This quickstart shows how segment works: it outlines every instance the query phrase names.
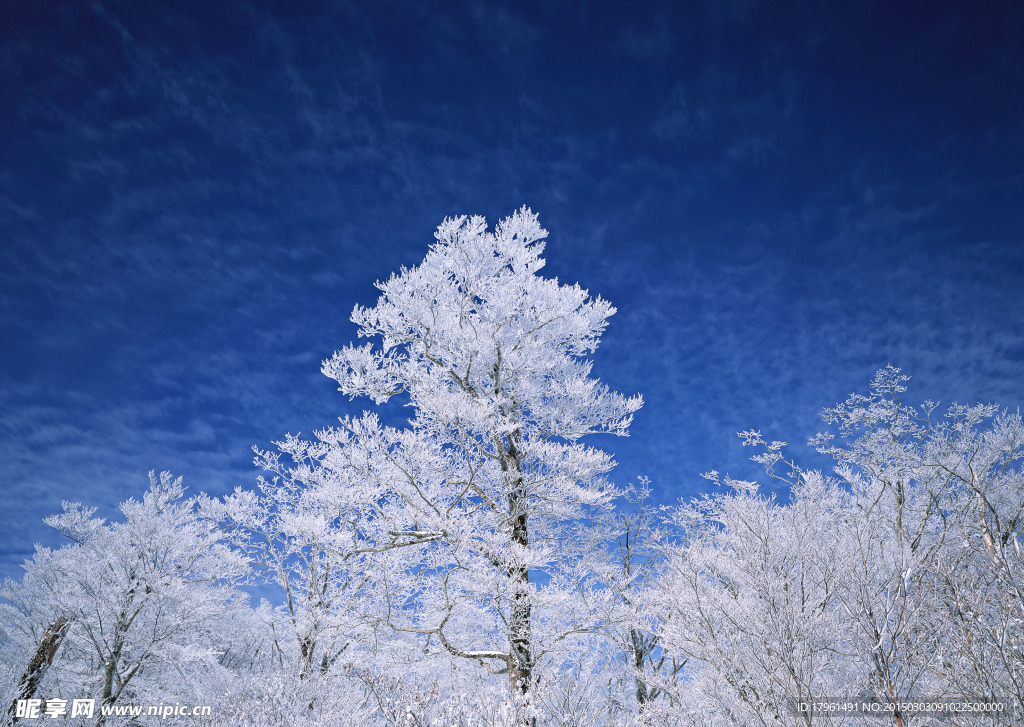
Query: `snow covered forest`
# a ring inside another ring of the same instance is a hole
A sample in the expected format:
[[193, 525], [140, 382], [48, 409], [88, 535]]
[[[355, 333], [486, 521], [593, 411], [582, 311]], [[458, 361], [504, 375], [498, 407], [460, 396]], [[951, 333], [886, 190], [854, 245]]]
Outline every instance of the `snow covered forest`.
[[[210, 716], [136, 717], [135, 724], [398, 726], [457, 725], [694, 725], [1012, 725], [1024, 720], [1024, 562], [1022, 552], [1024, 425], [1019, 414], [989, 406], [905, 402], [908, 377], [887, 366], [859, 393], [823, 413], [825, 430], [811, 442], [836, 462], [832, 472], [809, 471], [756, 429], [740, 433], [771, 489], [709, 471], [706, 496], [668, 508], [652, 506], [647, 481], [618, 482], [601, 435], [625, 436], [643, 399], [611, 391], [592, 375], [592, 360], [614, 307], [601, 297], [542, 276], [545, 230], [525, 207], [489, 230], [481, 217], [445, 219], [422, 263], [382, 281], [376, 306], [354, 308], [352, 319], [371, 343], [345, 346], [323, 364], [323, 372], [370, 410], [302, 439], [281, 433], [276, 449], [254, 451], [259, 483], [221, 499], [193, 493], [171, 474], [151, 474], [149, 489], [122, 504], [123, 519], [105, 523], [87, 503], [71, 503], [45, 522], [68, 538], [59, 550], [38, 547], [21, 580], [0, 588], [0, 691], [8, 724], [34, 722], [17, 714], [17, 701], [94, 699], [97, 705], [210, 705]], [[904, 707], [918, 701], [1002, 705], [1001, 711], [937, 713]], [[816, 701], [881, 704], [876, 715], [800, 708]], [[407, 405], [408, 421], [396, 427], [371, 410], [390, 401]], [[66, 719], [71, 724], [126, 723], [97, 714]], [[250, 598], [251, 586], [281, 594], [276, 603]]]

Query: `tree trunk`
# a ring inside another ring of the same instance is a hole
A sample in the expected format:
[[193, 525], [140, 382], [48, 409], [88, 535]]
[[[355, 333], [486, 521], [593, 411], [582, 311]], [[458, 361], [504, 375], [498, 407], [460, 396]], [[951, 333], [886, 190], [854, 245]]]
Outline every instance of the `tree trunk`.
[[649, 649], [644, 636], [636, 628], [630, 627], [629, 632], [630, 640], [629, 649], [633, 658], [635, 671], [634, 675], [638, 708], [640, 712], [644, 711], [649, 701], [649, 693], [648, 688], [642, 677], [645, 664], [645, 659]]
[[38, 646], [19, 682], [18, 694], [8, 710], [12, 725], [18, 722], [16, 711], [18, 701], [32, 699], [47, 668], [51, 665], [68, 627], [68, 621], [66, 617], [60, 616], [46, 628]]
[[[509, 672], [510, 688], [513, 695], [528, 695], [533, 687], [533, 658], [531, 649], [532, 631], [532, 604], [528, 566], [517, 563], [517, 555], [513, 552], [507, 573], [512, 595], [512, 607], [510, 623], [510, 645]], [[502, 469], [506, 472], [511, 484], [508, 499], [511, 524], [510, 540], [513, 551], [526, 550], [529, 546], [528, 515], [529, 503], [522, 476], [521, 455], [517, 446], [521, 436], [518, 428], [509, 436], [506, 455], [502, 462]]]
[[[532, 609], [528, 568], [517, 564], [511, 564], [508, 574], [511, 581], [512, 603], [510, 645], [510, 686], [513, 692], [528, 693], [532, 685], [531, 622], [531, 613]], [[521, 490], [514, 492], [510, 499], [510, 513], [513, 517], [512, 542], [515, 546], [526, 548], [529, 543], [525, 505], [522, 501], [523, 495]]]

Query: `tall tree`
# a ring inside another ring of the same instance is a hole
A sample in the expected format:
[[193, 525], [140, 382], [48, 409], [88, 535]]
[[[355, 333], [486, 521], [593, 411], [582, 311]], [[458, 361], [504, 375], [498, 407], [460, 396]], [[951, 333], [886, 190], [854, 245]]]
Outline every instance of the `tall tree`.
[[414, 411], [407, 429], [384, 428], [373, 416], [343, 422], [342, 427], [319, 433], [335, 449], [322, 460], [328, 474], [365, 488], [370, 508], [353, 534], [362, 547], [403, 563], [386, 588], [396, 596], [387, 618], [395, 628], [422, 634], [455, 657], [476, 660], [494, 673], [507, 673], [512, 693], [527, 694], [534, 685], [536, 661], [572, 634], [594, 630], [593, 615], [582, 613], [564, 593], [570, 581], [579, 595], [592, 587], [585, 565], [588, 547], [584, 520], [592, 509], [607, 508], [616, 491], [602, 477], [614, 464], [609, 454], [579, 442], [594, 432], [624, 435], [643, 399], [616, 394], [591, 376], [590, 360], [614, 307], [579, 287], [540, 277], [546, 232], [525, 206], [488, 232], [483, 217], [445, 219], [435, 234], [436, 239], [420, 266], [402, 270], [377, 286], [383, 292], [374, 308], [355, 307], [352, 316], [361, 337], [379, 338], [380, 346], [347, 346], [323, 364], [323, 369], [349, 397], [368, 396], [378, 405], [400, 395]]

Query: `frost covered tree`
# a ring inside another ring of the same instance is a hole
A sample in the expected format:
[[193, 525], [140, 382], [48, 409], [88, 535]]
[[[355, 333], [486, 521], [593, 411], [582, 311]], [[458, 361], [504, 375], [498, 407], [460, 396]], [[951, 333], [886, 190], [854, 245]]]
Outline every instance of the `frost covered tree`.
[[[838, 434], [819, 434], [811, 443], [837, 460], [836, 473], [849, 490], [864, 526], [856, 552], [877, 569], [869, 574], [863, 567], [860, 582], [873, 584], [849, 596], [857, 611], [857, 623], [872, 680], [888, 698], [917, 689], [978, 701], [1008, 701], [1018, 711], [1024, 706], [1024, 559], [1020, 550], [1024, 512], [1024, 426], [1019, 412], [1000, 411], [996, 405], [951, 405], [943, 410], [931, 400], [916, 408], [900, 400], [909, 378], [891, 365], [878, 372], [867, 395], [856, 395], [824, 413], [825, 421], [838, 427]], [[995, 719], [1012, 719], [1007, 712]]]
[[349, 530], [352, 549], [377, 554], [376, 586], [390, 598], [382, 617], [396, 631], [418, 635], [452, 657], [477, 662], [493, 673], [507, 674], [511, 692], [526, 695], [535, 685], [538, 660], [555, 655], [574, 635], [596, 632], [608, 604], [587, 562], [596, 550], [586, 518], [609, 507], [616, 490], [602, 478], [614, 464], [609, 454], [580, 442], [587, 434], [624, 434], [643, 400], [614, 393], [591, 376], [590, 360], [614, 307], [579, 287], [539, 276], [546, 233], [525, 207], [488, 231], [483, 217], [445, 219], [424, 261], [377, 284], [382, 293], [374, 308], [356, 307], [352, 315], [362, 337], [378, 338], [378, 345], [348, 346], [323, 363], [323, 369], [349, 397], [366, 396], [381, 405], [396, 396], [413, 410], [407, 428], [384, 427], [374, 415], [344, 420], [341, 426], [318, 433], [318, 440], [332, 448], [317, 460], [316, 476], [341, 481], [367, 505], [361, 517]]
[[236, 700], [252, 724], [264, 720], [311, 724], [332, 723], [330, 715], [340, 711], [350, 716], [352, 724], [367, 724], [368, 702], [373, 701], [368, 685], [378, 686], [378, 637], [373, 628], [379, 616], [381, 596], [373, 587], [380, 580], [368, 558], [370, 553], [358, 543], [358, 525], [370, 503], [365, 498], [365, 489], [350, 487], [339, 476], [324, 477], [321, 459], [330, 447], [322, 442], [306, 442], [290, 435], [274, 451], [255, 448], [257, 465], [271, 476], [259, 476], [256, 490], [239, 489], [219, 503], [210, 503], [206, 510], [217, 515], [226, 540], [249, 564], [248, 585], [268, 585], [283, 598], [275, 609], [266, 601], [249, 619], [248, 636], [232, 646], [231, 663], [239, 676]]
[[668, 568], [655, 589], [655, 603], [665, 611], [658, 632], [666, 648], [687, 662], [682, 682], [666, 686], [680, 712], [687, 714], [691, 724], [767, 725], [830, 724], [829, 716], [801, 714], [794, 706], [816, 694], [844, 695], [851, 676], [844, 655], [844, 636], [834, 596], [836, 564], [844, 557], [836, 537], [846, 504], [839, 491], [815, 475], [796, 485], [788, 505], [758, 494], [753, 484], [712, 475], [713, 480], [734, 490], [713, 492], [672, 512], [672, 520], [683, 542], [667, 547]]
[[742, 433], [744, 443], [762, 450], [753, 458], [792, 489], [786, 504], [760, 494], [757, 484], [709, 473], [710, 478], [730, 489], [677, 508], [672, 515], [683, 542], [665, 549], [670, 568], [654, 599], [668, 612], [659, 634], [666, 646], [688, 657], [687, 671], [676, 695], [679, 704], [715, 705], [715, 709], [686, 710], [688, 724], [846, 724], [851, 715], [794, 711], [795, 704], [812, 696], [872, 701], [882, 706], [894, 725], [977, 724], [981, 716], [940, 716], [904, 710], [900, 705], [917, 700], [1002, 702], [1006, 710], [985, 715], [983, 724], [1010, 724], [1021, 707], [1023, 616], [1021, 594], [1021, 516], [1024, 511], [1024, 426], [1019, 415], [990, 406], [913, 407], [901, 401], [907, 377], [889, 366], [876, 374], [868, 394], [856, 394], [823, 415], [838, 431], [817, 435], [811, 443], [837, 460], [834, 478], [803, 469], [782, 457], [783, 442], [766, 442], [756, 430]]
[[665, 534], [659, 509], [651, 504], [651, 491], [648, 478], [641, 477], [637, 485], [626, 488], [616, 510], [612, 513], [607, 524], [612, 544], [610, 556], [602, 568], [603, 580], [615, 610], [606, 634], [616, 648], [616, 657], [624, 661], [625, 669], [605, 668], [616, 680], [624, 693], [610, 696], [625, 713], [636, 714], [647, 712], [651, 704], [665, 693], [664, 684], [671, 684], [686, 663], [663, 650], [659, 642], [658, 635], [664, 611], [650, 597], [665, 576], [665, 560], [662, 547]]
[[140, 502], [131, 498], [120, 506], [125, 520], [108, 524], [78, 503], [64, 502], [64, 512], [45, 520], [72, 542], [57, 550], [38, 547], [20, 583], [7, 579], [0, 590], [2, 627], [12, 637], [6, 648], [9, 656], [27, 660], [52, 624], [64, 623], [63, 638], [36, 694], [45, 698], [94, 698], [97, 702], [97, 725], [104, 722], [98, 708], [126, 701], [158, 703], [177, 699], [196, 700], [213, 696], [210, 687], [221, 682], [220, 646], [228, 641], [225, 625], [244, 603], [244, 595], [232, 586], [244, 569], [244, 563], [222, 543], [216, 523], [202, 513], [200, 498], [185, 498], [181, 480], [164, 473], [157, 477], [150, 473], [150, 487]]
[[283, 622], [274, 648], [280, 660], [287, 658], [295, 675], [304, 681], [316, 675], [324, 676], [356, 641], [367, 638], [364, 613], [372, 610], [371, 578], [366, 563], [352, 542], [353, 529], [366, 503], [351, 497], [352, 491], [339, 488], [336, 477], [320, 482], [309, 470], [327, 448], [321, 444], [312, 444], [290, 437], [279, 445], [282, 451], [292, 451], [292, 458], [282, 461], [281, 452], [257, 450], [257, 464], [273, 475], [269, 480], [260, 475], [257, 491], [239, 489], [224, 500], [219, 512], [226, 539], [248, 559], [252, 583], [269, 583], [283, 590]]

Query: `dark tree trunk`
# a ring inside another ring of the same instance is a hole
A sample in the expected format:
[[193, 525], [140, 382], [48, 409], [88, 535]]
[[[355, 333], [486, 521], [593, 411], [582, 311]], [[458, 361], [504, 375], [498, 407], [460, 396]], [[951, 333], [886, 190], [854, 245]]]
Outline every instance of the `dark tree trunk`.
[[[510, 646], [510, 686], [513, 691], [526, 694], [532, 686], [531, 619], [532, 606], [529, 587], [530, 585], [528, 568], [513, 564], [508, 574], [511, 581], [512, 599]], [[515, 546], [526, 548], [529, 543], [527, 516], [521, 490], [510, 496], [510, 513], [513, 517], [512, 542]]]
[[650, 699], [648, 688], [642, 677], [645, 664], [645, 659], [650, 648], [644, 636], [636, 629], [631, 627], [629, 631], [630, 639], [630, 649], [634, 661], [635, 675], [636, 697], [639, 711], [643, 713]]
[[31, 699], [35, 693], [41, 680], [54, 658], [67, 630], [68, 622], [65, 616], [60, 616], [47, 627], [33, 656], [30, 660], [20, 681], [17, 695], [9, 710], [12, 725], [18, 722], [16, 714], [17, 701]]
[[[509, 577], [512, 597], [510, 625], [510, 637], [509, 672], [510, 688], [513, 694], [528, 695], [533, 688], [532, 621], [532, 605], [528, 567], [517, 563], [515, 555], [511, 553], [507, 576]], [[508, 497], [509, 515], [511, 522], [510, 544], [513, 550], [526, 550], [529, 546], [528, 514], [530, 505], [522, 473], [521, 453], [518, 444], [521, 440], [521, 432], [517, 429], [508, 437], [506, 455], [502, 460], [502, 466], [510, 486]]]

